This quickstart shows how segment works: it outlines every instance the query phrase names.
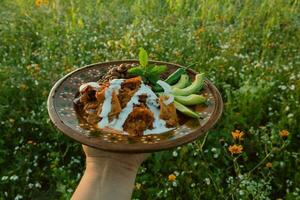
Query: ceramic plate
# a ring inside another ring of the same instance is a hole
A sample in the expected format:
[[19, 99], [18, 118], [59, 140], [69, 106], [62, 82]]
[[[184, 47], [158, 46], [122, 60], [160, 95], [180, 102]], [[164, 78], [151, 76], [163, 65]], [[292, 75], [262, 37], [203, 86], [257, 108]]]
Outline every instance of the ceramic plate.
[[[125, 63], [134, 66], [138, 65], [138, 60], [126, 60], [124, 61], [114, 61], [89, 65], [76, 70], [68, 74], [58, 81], [53, 87], [48, 98], [48, 111], [51, 119], [55, 126], [66, 135], [79, 142], [96, 148], [108, 151], [130, 153], [138, 153], [159, 151], [176, 147], [193, 141], [211, 128], [217, 122], [221, 115], [223, 107], [223, 103], [219, 91], [210, 81], [206, 79], [203, 88], [200, 93], [205, 96], [208, 100], [206, 105], [198, 105], [193, 108], [201, 114], [201, 119], [193, 119], [180, 114], [179, 113], [180, 125], [177, 129], [166, 133], [149, 135], [138, 137], [134, 137], [111, 132], [102, 132], [86, 122], [80, 115], [76, 107], [73, 102], [74, 98], [78, 95], [78, 89], [80, 85], [86, 82], [97, 81], [112, 67]], [[162, 75], [162, 79], [166, 77], [177, 69], [180, 65], [165, 62], [153, 61], [148, 62], [168, 66], [168, 71]], [[196, 72], [188, 70], [189, 75], [193, 80]]]

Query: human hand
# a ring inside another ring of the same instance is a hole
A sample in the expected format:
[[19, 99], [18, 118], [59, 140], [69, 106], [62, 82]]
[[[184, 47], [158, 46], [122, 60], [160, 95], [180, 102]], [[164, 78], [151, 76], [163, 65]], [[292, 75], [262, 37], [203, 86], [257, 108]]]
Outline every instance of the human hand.
[[109, 152], [97, 149], [83, 145], [83, 149], [85, 153], [86, 157], [86, 169], [78, 187], [77, 188], [72, 197], [72, 200], [79, 200], [83, 199], [96, 200], [100, 199], [117, 200], [130, 199], [134, 185], [136, 174], [140, 165], [150, 154], [139, 154], [117, 153]]
[[84, 151], [86, 156], [86, 161], [87, 165], [92, 164], [100, 165], [108, 162], [113, 163], [127, 169], [135, 170], [136, 169], [140, 166], [142, 162], [150, 156], [150, 153], [141, 153], [137, 154], [123, 153], [118, 153], [105, 151], [94, 148], [84, 145], [82, 145]]

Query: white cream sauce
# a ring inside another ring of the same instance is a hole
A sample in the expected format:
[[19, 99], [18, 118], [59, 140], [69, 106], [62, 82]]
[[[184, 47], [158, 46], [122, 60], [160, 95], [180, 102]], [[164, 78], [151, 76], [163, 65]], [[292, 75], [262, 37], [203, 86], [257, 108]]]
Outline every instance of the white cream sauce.
[[117, 95], [119, 90], [121, 87], [121, 83], [125, 80], [123, 79], [115, 79], [111, 81], [109, 86], [105, 91], [105, 99], [103, 103], [102, 110], [100, 114], [100, 117], [102, 117], [102, 119], [99, 123], [99, 127], [102, 128], [108, 125], [109, 123], [108, 115], [111, 111], [112, 99], [112, 94], [114, 90]]
[[89, 83], [85, 83], [80, 86], [79, 91], [79, 92], [83, 92], [88, 86], [90, 86], [96, 90], [97, 92], [100, 88], [100, 87], [98, 83], [96, 82], [87, 82]]
[[121, 88], [121, 84], [125, 79], [115, 79], [110, 82], [110, 86], [106, 89], [105, 94], [105, 98], [100, 116], [102, 119], [98, 124], [99, 128], [109, 127], [127, 133], [123, 130], [123, 126], [129, 114], [132, 112], [134, 105], [138, 105], [140, 104], [139, 100], [139, 96], [146, 93], [147, 97], [146, 104], [150, 110], [154, 115], [153, 129], [148, 129], [144, 131], [144, 135], [151, 134], [157, 134], [175, 129], [176, 128], [167, 128], [165, 121], [159, 118], [160, 113], [159, 106], [157, 102], [158, 97], [156, 95], [151, 89], [150, 87], [146, 85], [142, 82], [139, 89], [135, 93], [127, 104], [125, 108], [120, 112], [118, 117], [109, 122], [108, 118], [108, 114], [109, 114], [111, 110], [112, 92], [115, 91], [117, 95], [120, 88]]

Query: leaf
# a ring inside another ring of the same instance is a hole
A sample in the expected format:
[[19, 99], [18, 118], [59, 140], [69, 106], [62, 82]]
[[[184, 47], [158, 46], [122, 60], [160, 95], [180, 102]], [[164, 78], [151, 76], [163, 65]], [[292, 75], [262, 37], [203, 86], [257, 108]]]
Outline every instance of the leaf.
[[146, 76], [149, 81], [153, 84], [157, 84], [156, 83], [159, 79], [157, 75], [153, 74], [151, 74], [147, 73]]
[[144, 74], [144, 70], [140, 67], [133, 67], [129, 69], [128, 72], [129, 74], [143, 76]]
[[141, 66], [145, 68], [148, 64], [148, 55], [146, 51], [142, 47], [138, 49], [140, 50], [139, 54], [139, 61]]
[[158, 75], [166, 71], [167, 70], [167, 66], [163, 65], [155, 65], [152, 69], [151, 67], [150, 73], [153, 74]]

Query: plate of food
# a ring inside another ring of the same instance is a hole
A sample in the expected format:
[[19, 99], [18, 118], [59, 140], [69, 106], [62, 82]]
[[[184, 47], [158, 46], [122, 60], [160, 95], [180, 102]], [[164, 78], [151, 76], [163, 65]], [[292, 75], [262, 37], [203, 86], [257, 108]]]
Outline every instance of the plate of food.
[[48, 97], [48, 111], [51, 119], [55, 126], [66, 135], [83, 144], [96, 148], [108, 151], [130, 153], [138, 153], [159, 151], [176, 147], [193, 141], [206, 132], [217, 122], [221, 115], [223, 107], [222, 99], [218, 90], [206, 77], [204, 73], [199, 73], [185, 67], [172, 63], [157, 61], [148, 61], [147, 51], [140, 49], [139, 60], [127, 60], [115, 61], [92, 64], [78, 69], [68, 74], [55, 83]]

